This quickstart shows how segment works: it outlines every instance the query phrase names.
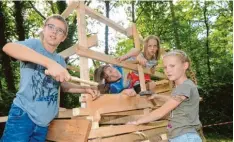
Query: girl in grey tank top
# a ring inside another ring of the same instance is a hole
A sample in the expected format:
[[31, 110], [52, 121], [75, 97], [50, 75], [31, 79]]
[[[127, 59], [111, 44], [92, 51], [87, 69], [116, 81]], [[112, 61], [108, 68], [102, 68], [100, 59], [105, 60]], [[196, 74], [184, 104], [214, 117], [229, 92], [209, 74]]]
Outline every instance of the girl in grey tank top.
[[148, 115], [141, 118], [135, 121], [129, 122], [127, 124], [139, 125], [140, 124], [147, 123], [153, 121], [158, 120], [167, 114], [171, 112], [171, 115], [169, 116], [168, 131], [169, 142], [202, 142], [202, 141], [196, 130], [201, 128], [201, 123], [199, 119], [199, 95], [198, 90], [196, 84], [197, 83], [194, 74], [191, 70], [190, 65], [191, 63], [189, 58], [186, 53], [180, 50], [174, 50], [164, 54], [163, 59], [164, 71], [170, 81], [172, 81], [174, 85], [174, 89], [172, 91], [171, 96], [160, 95], [154, 94], [148, 99], [158, 99], [166, 101], [161, 107], [153, 111]]

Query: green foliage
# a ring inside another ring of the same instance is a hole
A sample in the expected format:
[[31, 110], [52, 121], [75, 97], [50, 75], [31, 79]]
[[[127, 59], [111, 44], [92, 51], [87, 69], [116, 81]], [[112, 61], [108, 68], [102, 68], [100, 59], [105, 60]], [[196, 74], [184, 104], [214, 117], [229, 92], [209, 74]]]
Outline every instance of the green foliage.
[[[136, 10], [136, 20], [137, 28], [143, 37], [153, 34], [159, 36], [161, 40], [161, 47], [168, 49], [175, 49], [174, 25], [178, 30], [181, 49], [187, 52], [192, 61], [192, 66], [196, 73], [200, 94], [203, 99], [200, 108], [200, 117], [203, 124], [209, 124], [226, 121], [232, 121], [232, 107], [233, 103], [232, 101], [233, 95], [232, 91], [233, 79], [233, 1], [206, 1], [208, 22], [209, 26], [209, 37], [206, 37], [206, 29], [204, 21], [204, 2], [198, 1], [179, 1], [173, 5], [177, 24], [173, 25], [171, 13], [168, 1], [138, 1], [135, 6]], [[23, 7], [24, 23], [26, 38], [38, 37], [38, 29], [42, 27], [43, 23], [43, 18], [33, 9], [28, 1], [25, 1]], [[6, 18], [5, 25], [5, 36], [8, 42], [17, 40], [16, 28], [13, 1], [2, 1], [3, 13]], [[7, 84], [2, 71], [2, 66], [0, 63], [0, 109], [1, 107], [0, 115], [7, 115], [11, 103], [16, 93], [6, 89]], [[66, 19], [69, 24], [69, 30], [68, 37], [58, 48], [57, 53], [71, 46], [78, 41], [77, 34], [76, 15], [74, 13]], [[229, 140], [233, 127], [229, 125], [228, 126], [205, 128], [204, 131], [209, 141], [216, 141], [213, 139], [218, 139]], [[66, 7], [66, 2], [58, 2], [54, 3], [46, 1], [40, 2], [32, 1], [30, 2], [38, 8], [38, 2], [44, 10], [39, 10], [43, 16], [47, 17], [53, 13], [61, 13]], [[127, 53], [134, 45], [132, 39], [120, 39], [120, 40], [113, 54], [117, 57]], [[66, 108], [79, 107], [79, 94], [68, 94], [66, 92], [61, 100]], [[131, 20], [131, 1], [119, 1], [111, 3], [114, 8], [125, 5], [126, 7], [126, 12]], [[12, 62], [11, 65], [14, 69], [14, 75], [16, 79], [16, 83], [18, 86], [20, 77], [19, 70], [19, 62]], [[207, 66], [207, 57], [209, 57], [211, 73], [209, 77]], [[79, 77], [81, 73], [70, 71], [71, 75]], [[206, 38], [209, 42], [209, 53], [207, 53]], [[98, 67], [102, 62], [92, 61]], [[89, 74], [93, 74], [94, 67], [92, 67]]]
[[119, 42], [118, 43], [116, 49], [115, 56], [118, 57], [125, 54], [131, 49], [134, 47], [133, 40], [131, 39], [127, 39], [123, 40]]

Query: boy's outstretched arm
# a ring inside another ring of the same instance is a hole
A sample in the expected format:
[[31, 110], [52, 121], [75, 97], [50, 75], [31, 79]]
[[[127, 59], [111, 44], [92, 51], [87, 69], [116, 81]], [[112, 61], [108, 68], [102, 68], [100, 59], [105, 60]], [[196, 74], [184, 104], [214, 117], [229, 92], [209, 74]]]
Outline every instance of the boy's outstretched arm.
[[66, 80], [66, 81], [70, 80], [70, 75], [68, 72], [68, 71], [55, 61], [44, 56], [38, 53], [32, 49], [23, 45], [15, 43], [7, 43], [3, 48], [2, 50], [8, 55], [14, 58], [22, 61], [26, 61], [35, 63], [43, 66], [47, 68], [48, 70], [48, 75], [50, 75], [58, 81], [62, 82]]

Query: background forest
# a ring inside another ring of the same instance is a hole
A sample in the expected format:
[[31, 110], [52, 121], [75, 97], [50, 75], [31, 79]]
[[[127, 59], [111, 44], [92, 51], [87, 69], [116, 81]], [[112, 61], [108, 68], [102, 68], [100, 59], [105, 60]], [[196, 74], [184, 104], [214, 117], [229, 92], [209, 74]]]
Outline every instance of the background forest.
[[[175, 2], [169, 1], [102, 1], [85, 1], [85, 5], [93, 5], [93, 8], [104, 15], [115, 21], [121, 14], [117, 13], [120, 8], [127, 16], [127, 21], [118, 23], [124, 26], [128, 23], [134, 22], [143, 37], [151, 34], [159, 36], [161, 40], [161, 47], [168, 49], [181, 49], [187, 52], [191, 58], [193, 64], [192, 65], [197, 77], [200, 95], [203, 99], [200, 105], [200, 118], [204, 126], [210, 124], [233, 121], [233, 1], [179, 1]], [[42, 28], [43, 21], [48, 16], [54, 13], [61, 13], [66, 9], [67, 5], [65, 1], [0, 1], [0, 49], [8, 42], [19, 40], [23, 40], [27, 38], [38, 37], [38, 29]], [[19, 62], [9, 57], [0, 50], [0, 116], [7, 116], [10, 106], [19, 86]], [[133, 42], [127, 38], [119, 35], [115, 33], [115, 37], [109, 37], [112, 29], [105, 27], [103, 33], [103, 39], [99, 39], [100, 41], [99, 45], [96, 49], [107, 54], [115, 56], [119, 56], [125, 53], [133, 47]], [[209, 141], [232, 141], [233, 137], [233, 124], [204, 127], [204, 133]], [[78, 41], [77, 36], [76, 14], [74, 13], [67, 18], [69, 25], [69, 34], [67, 39], [59, 46], [57, 53], [69, 47]], [[61, 107], [72, 108], [79, 106], [79, 94], [64, 94], [61, 100]], [[87, 29], [87, 35], [93, 34], [92, 27], [105, 26], [98, 22], [87, 18], [87, 24], [90, 26]], [[79, 57], [67, 59], [68, 63], [78, 68]], [[92, 65], [90, 69], [91, 75], [94, 67], [101, 63], [92, 60]], [[4, 123], [0, 123], [0, 137], [4, 128]], [[74, 75], [79, 76], [79, 72], [70, 72]]]

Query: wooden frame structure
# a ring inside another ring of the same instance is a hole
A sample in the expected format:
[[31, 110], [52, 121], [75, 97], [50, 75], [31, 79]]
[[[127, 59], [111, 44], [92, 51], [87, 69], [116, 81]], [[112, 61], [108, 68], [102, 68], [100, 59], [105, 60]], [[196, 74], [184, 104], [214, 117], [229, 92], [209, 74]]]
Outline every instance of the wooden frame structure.
[[[105, 95], [94, 101], [88, 98], [87, 104], [81, 102], [81, 108], [65, 109], [59, 111], [58, 117], [59, 119], [53, 121], [49, 128], [47, 139], [50, 140], [55, 141], [94, 142], [98, 141], [109, 142], [116, 142], [120, 141], [124, 142], [139, 141], [161, 141], [166, 140], [166, 132], [167, 120], [158, 121], [145, 125], [136, 126], [130, 125], [125, 125], [126, 122], [131, 121], [151, 112], [154, 109], [156, 109], [164, 103], [162, 102], [154, 101], [154, 103], [150, 102], [144, 97], [136, 96], [138, 97], [129, 97], [122, 95]], [[78, 34], [79, 42], [63, 51], [59, 53], [62, 57], [66, 58], [74, 54], [80, 55], [80, 78], [89, 81], [88, 57], [89, 58], [124, 67], [125, 68], [138, 71], [139, 72], [141, 91], [147, 90], [146, 89], [144, 77], [144, 73], [150, 74], [151, 76], [155, 76], [161, 79], [165, 79], [166, 78], [164, 74], [156, 71], [153, 75], [149, 69], [144, 68], [140, 65], [125, 61], [119, 63], [115, 58], [105, 54], [91, 50], [89, 48], [98, 44], [97, 39], [97, 35], [93, 35], [90, 37], [86, 37], [86, 27], [85, 14], [105, 24], [130, 38], [133, 38], [134, 42], [136, 48], [140, 48], [141, 40], [135, 24], [126, 29], [120, 26], [113, 21], [96, 12], [90, 8], [84, 5], [84, 1], [72, 1], [61, 15], [66, 19], [75, 10], [77, 14], [77, 23], [79, 26]], [[155, 92], [168, 95], [171, 89], [168, 80], [157, 81]], [[2, 121], [6, 121], [6, 117], [4, 117]], [[69, 69], [74, 70], [70, 65]], [[156, 136], [157, 140], [154, 140]]]

